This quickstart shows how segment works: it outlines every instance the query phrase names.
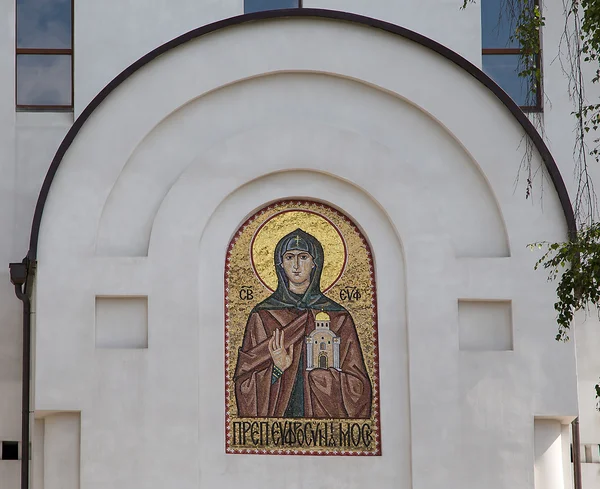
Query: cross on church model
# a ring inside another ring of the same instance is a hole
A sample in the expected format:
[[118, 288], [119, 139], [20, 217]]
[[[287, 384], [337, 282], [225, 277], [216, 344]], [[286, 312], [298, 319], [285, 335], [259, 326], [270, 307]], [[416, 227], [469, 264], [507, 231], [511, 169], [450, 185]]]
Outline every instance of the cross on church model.
[[306, 338], [306, 351], [307, 365], [306, 370], [310, 371], [316, 368], [326, 369], [331, 368], [341, 371], [339, 364], [339, 355], [340, 339], [334, 332], [330, 330], [330, 316], [326, 313], [322, 311], [316, 314], [315, 318], [316, 328]]

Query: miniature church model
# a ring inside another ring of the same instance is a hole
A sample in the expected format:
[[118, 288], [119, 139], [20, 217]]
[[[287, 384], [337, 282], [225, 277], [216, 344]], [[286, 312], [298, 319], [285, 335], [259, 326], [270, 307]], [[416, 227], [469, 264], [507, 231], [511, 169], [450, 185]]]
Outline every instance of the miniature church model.
[[316, 314], [315, 319], [316, 326], [314, 331], [310, 335], [306, 337], [306, 350], [307, 366], [306, 370], [312, 370], [316, 368], [326, 369], [333, 368], [340, 370], [339, 361], [339, 356], [340, 338], [334, 332], [330, 330], [330, 316], [326, 313], [322, 311]]

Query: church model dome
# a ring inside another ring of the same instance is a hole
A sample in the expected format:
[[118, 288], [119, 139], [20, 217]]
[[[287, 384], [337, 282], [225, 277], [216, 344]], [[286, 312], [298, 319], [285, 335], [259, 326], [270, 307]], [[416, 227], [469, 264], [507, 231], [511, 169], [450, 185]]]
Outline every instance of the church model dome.
[[330, 321], [330, 316], [326, 313], [322, 311], [318, 313], [317, 313], [315, 317], [315, 320], [318, 321]]
[[340, 339], [330, 328], [330, 316], [326, 313], [322, 311], [315, 315], [315, 330], [310, 333], [306, 338], [306, 346], [307, 370], [312, 370], [316, 368], [328, 369], [333, 368], [340, 370], [339, 365], [339, 353]]

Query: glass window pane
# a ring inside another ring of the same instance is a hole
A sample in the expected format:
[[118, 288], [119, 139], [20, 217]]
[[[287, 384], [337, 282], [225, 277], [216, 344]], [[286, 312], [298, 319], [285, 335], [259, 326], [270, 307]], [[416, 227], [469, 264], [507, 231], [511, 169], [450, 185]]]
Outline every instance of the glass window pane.
[[65, 49], [72, 47], [71, 42], [71, 0], [17, 0], [17, 48], [42, 48]]
[[507, 11], [508, 0], [482, 0], [481, 6], [482, 22], [482, 45], [483, 49], [490, 48], [519, 48], [519, 43], [514, 41], [508, 41], [514, 31], [515, 21], [510, 19], [518, 18], [518, 13], [512, 14]]
[[299, 8], [299, 0], [244, 0], [244, 12], [249, 13], [268, 10], [272, 10], [290, 8]]
[[537, 105], [535, 95], [528, 93], [528, 84], [526, 79], [518, 76], [520, 55], [483, 55], [483, 71], [487, 74], [520, 106], [533, 106]]
[[71, 106], [71, 55], [17, 55], [17, 105], [58, 105]]

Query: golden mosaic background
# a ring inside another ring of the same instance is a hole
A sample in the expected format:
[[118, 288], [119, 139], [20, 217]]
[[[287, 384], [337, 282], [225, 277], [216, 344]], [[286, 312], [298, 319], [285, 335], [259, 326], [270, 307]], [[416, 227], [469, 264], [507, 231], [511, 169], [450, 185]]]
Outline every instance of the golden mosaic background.
[[[347, 251], [346, 266], [341, 277], [325, 295], [345, 307], [353, 317], [373, 390], [373, 401], [371, 423], [376, 443], [369, 453], [359, 449], [346, 449], [347, 454], [375, 454], [380, 452], [379, 435], [379, 388], [378, 381], [375, 285], [372, 279], [371, 261], [367, 247], [356, 228], [345, 217], [327, 206], [314, 202], [295, 202], [286, 201], [268, 207], [251, 218], [235, 235], [230, 246], [225, 274], [226, 282], [226, 391], [227, 452], [232, 453], [240, 452], [251, 453], [247, 450], [238, 450], [230, 446], [232, 423], [236, 421], [256, 421], [256, 419], [238, 418], [233, 379], [238, 351], [242, 344], [246, 322], [253, 307], [272, 294], [261, 282], [254, 271], [250, 257], [252, 240], [257, 231], [268, 219], [285, 210], [308, 210], [322, 215], [335, 225], [343, 237]], [[311, 215], [294, 213], [296, 220], [293, 229], [300, 228], [313, 235], [310, 224], [315, 222], [314, 218], [302, 218]], [[278, 233], [274, 227], [270, 232], [272, 242], [268, 249], [274, 249], [278, 241], [290, 231], [286, 227]], [[356, 289], [360, 290], [360, 298], [351, 301], [343, 300], [347, 291]], [[336, 248], [335, 244], [328, 245], [322, 241], [324, 234], [322, 229], [314, 235], [321, 241], [325, 252], [330, 248]], [[310, 454], [332, 454], [332, 450], [324, 448], [310, 448]], [[267, 451], [257, 449], [256, 453], [282, 453], [275, 447], [268, 447]], [[242, 300], [248, 295], [240, 291], [252, 287], [252, 300]], [[309, 448], [292, 450], [292, 453], [308, 453]], [[317, 420], [322, 421], [349, 422], [353, 420]], [[332, 242], [340, 236], [330, 237]], [[268, 418], [270, 422], [279, 418]], [[280, 419], [283, 423], [291, 419]], [[329, 233], [336, 231], [330, 227]], [[355, 420], [362, 423], [368, 420]], [[273, 260], [271, 251], [271, 265]]]
[[345, 252], [343, 238], [324, 217], [318, 214], [294, 210], [276, 214], [268, 220], [256, 232], [251, 248], [251, 258], [258, 278], [271, 290], [275, 291], [278, 281], [273, 257], [276, 246], [280, 239], [298, 228], [306, 230], [320, 242], [324, 250], [324, 267], [320, 282], [322, 292], [328, 290], [340, 276], [345, 264]]

